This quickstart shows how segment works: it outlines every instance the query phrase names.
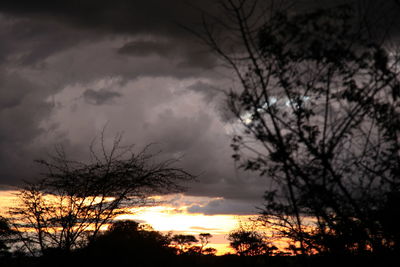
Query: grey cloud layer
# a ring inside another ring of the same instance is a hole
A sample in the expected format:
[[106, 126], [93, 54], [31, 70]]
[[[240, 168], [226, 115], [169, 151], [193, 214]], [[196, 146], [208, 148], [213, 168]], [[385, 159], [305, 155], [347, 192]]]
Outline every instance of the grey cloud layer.
[[[259, 201], [262, 186], [254, 187], [238, 174], [231, 159], [230, 138], [225, 131], [224, 124], [220, 119], [217, 106], [219, 79], [212, 68], [215, 61], [209, 55], [197, 58], [196, 47], [177, 43], [176, 39], [157, 36], [151, 36], [153, 46], [149, 45], [148, 37], [111, 34], [102, 36], [94, 33], [86, 37], [83, 29], [74, 30], [66, 26], [66, 33], [61, 33], [58, 25], [43, 33], [39, 31], [40, 27], [28, 27], [23, 39], [26, 44], [21, 48], [12, 44], [17, 42], [15, 38], [5, 38], [6, 47], [10, 47], [2, 64], [1, 81], [1, 146], [0, 179], [3, 184], [17, 184], [23, 179], [33, 179], [38, 171], [32, 161], [52, 151], [54, 145], [63, 144], [71, 157], [79, 159], [88, 152], [87, 146], [104, 125], [108, 124], [110, 139], [117, 131], [124, 131], [127, 142], [137, 144], [138, 148], [149, 143], [157, 143], [163, 158], [183, 157], [179, 165], [198, 176], [198, 182], [189, 186], [188, 194], [198, 196], [224, 197], [235, 199], [251, 199]], [[60, 46], [56, 43], [49, 54], [39, 49], [39, 44], [61, 36], [82, 36], [67, 46]], [[8, 30], [10, 37], [17, 35], [22, 26], [15, 27], [26, 19], [16, 18], [11, 20], [7, 17], [8, 24], [1, 24]], [[43, 23], [30, 18], [29, 23]], [[25, 60], [25, 55], [36, 60], [32, 61]], [[124, 47], [131, 47], [126, 52], [121, 52]], [[224, 212], [220, 209], [214, 212]]]
[[110, 103], [112, 103], [113, 99], [123, 96], [120, 93], [116, 92], [109, 91], [106, 89], [101, 89], [97, 91], [96, 91], [92, 89], [88, 89], [84, 91], [83, 96], [86, 102], [91, 103], [89, 104], [100, 105]]
[[11, 14], [23, 16], [34, 16], [53, 21], [56, 20], [65, 22], [76, 27], [94, 29], [101, 31], [117, 33], [155, 33], [170, 36], [187, 35], [176, 24], [181, 23], [187, 24], [198, 20], [198, 10], [193, 6], [198, 6], [210, 11], [214, 9], [216, 1], [212, 0], [193, 1], [179, 0], [172, 0], [168, 1], [158, 0], [137, 1], [125, 0], [116, 0], [112, 1], [102, 0], [87, 0], [83, 1], [65, 0], [54, 1], [46, 0], [38, 0], [34, 1], [26, 0], [3, 0], [0, 5], [0, 10]]
[[198, 182], [190, 185], [188, 194], [195, 196], [208, 196], [225, 198], [203, 205], [192, 205], [187, 211], [210, 214], [223, 213], [243, 213], [261, 202], [261, 197], [267, 182], [256, 175], [237, 171], [231, 158], [230, 141], [219, 104], [221, 100], [220, 90], [226, 88], [226, 83], [215, 71], [218, 61], [202, 46], [193, 40], [192, 36], [177, 26], [177, 22], [186, 26], [196, 22], [199, 18], [191, 3], [213, 11], [215, 1], [166, 1], [162, 0], [138, 1], [94, 1], [0, 1], [0, 118], [0, 184], [18, 184], [23, 179], [33, 179], [38, 171], [32, 161], [50, 152], [55, 144], [63, 144], [71, 157], [79, 157], [87, 152], [87, 146], [95, 135], [107, 124], [111, 138], [115, 132], [124, 131], [127, 142], [140, 146], [156, 142], [162, 151], [161, 158], [182, 157], [179, 165], [198, 176]]
[[[23, 179], [30, 179], [36, 176], [37, 169], [33, 163], [34, 159], [40, 158], [58, 142], [73, 146], [66, 134], [60, 133], [58, 139], [48, 143], [43, 136], [65, 122], [61, 120], [51, 121], [50, 117], [58, 108], [51, 99], [54, 95], [75, 84], [86, 84], [104, 77], [122, 77], [121, 83], [134, 79], [148, 76], [152, 77], [165, 76], [176, 77], [181, 79], [195, 76], [203, 66], [190, 66], [183, 68], [179, 66], [183, 62], [187, 62], [187, 58], [174, 49], [174, 59], [160, 55], [150, 55], [130, 56], [118, 54], [118, 49], [131, 42], [132, 38], [137, 39], [136, 35], [120, 35], [110, 32], [100, 32], [82, 27], [76, 27], [57, 19], [51, 21], [46, 17], [42, 16], [24, 15], [16, 12], [20, 15], [0, 14], [0, 36], [2, 40], [0, 48], [0, 183], [11, 184], [18, 184]], [[116, 91], [110, 91], [104, 88], [91, 89], [87, 87], [76, 97], [82, 97], [87, 103], [96, 105], [111, 104], [122, 95]], [[185, 46], [181, 46], [185, 53], [191, 53]], [[43, 123], [50, 125], [43, 128]], [[65, 106], [72, 103], [61, 103]]]
[[[255, 202], [248, 202], [241, 200], [233, 200], [220, 199], [212, 201], [206, 205], [202, 206], [198, 205], [193, 205], [186, 210], [191, 213], [201, 213], [206, 215], [221, 214], [230, 214], [251, 215], [256, 214], [260, 211], [255, 207]], [[259, 203], [263, 202], [260, 196]]]

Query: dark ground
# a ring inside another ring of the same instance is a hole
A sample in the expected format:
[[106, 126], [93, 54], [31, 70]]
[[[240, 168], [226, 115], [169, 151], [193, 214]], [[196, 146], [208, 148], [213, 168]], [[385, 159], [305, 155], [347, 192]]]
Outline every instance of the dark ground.
[[235, 255], [215, 256], [197, 256], [155, 255], [136, 255], [132, 254], [125, 257], [115, 257], [112, 255], [97, 255], [99, 256], [91, 255], [90, 257], [79, 255], [64, 256], [60, 255], [49, 255], [45, 257], [35, 258], [30, 257], [4, 258], [0, 260], [0, 267], [18, 267], [22, 266], [31, 267], [44, 267], [48, 266], [57, 267], [73, 267], [94, 266], [98, 267], [105, 266], [116, 266], [120, 267], [137, 266], [150, 267], [161, 266], [194, 267], [198, 266], [217, 267], [222, 267], [226, 266], [233, 267], [245, 266], [252, 267], [264, 266], [279, 267], [304, 267], [315, 267], [320, 266], [324, 267], [345, 266], [352, 266], [356, 267], [369, 266], [390, 266], [397, 267], [400, 263], [398, 257], [376, 257], [372, 256], [358, 257], [326, 257], [322, 256], [310, 257], [280, 256], [268, 256], [240, 257]]

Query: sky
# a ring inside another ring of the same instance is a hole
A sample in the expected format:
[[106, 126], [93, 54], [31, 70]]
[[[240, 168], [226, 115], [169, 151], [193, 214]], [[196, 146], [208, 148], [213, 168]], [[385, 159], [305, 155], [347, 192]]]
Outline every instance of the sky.
[[[70, 158], [82, 159], [87, 155], [90, 142], [105, 128], [106, 137], [111, 140], [117, 133], [123, 133], [124, 142], [137, 145], [138, 150], [151, 142], [161, 151], [160, 158], [180, 158], [178, 166], [197, 176], [196, 181], [186, 185], [188, 189], [184, 195], [175, 195], [175, 202], [185, 214], [215, 216], [255, 215], [262, 204], [262, 195], [269, 182], [267, 178], [239, 170], [232, 159], [231, 141], [236, 125], [230, 118], [224, 106], [224, 96], [221, 92], [234, 87], [233, 72], [224, 68], [214, 54], [189, 32], [182, 27], [198, 27], [201, 20], [199, 9], [218, 15], [219, 10], [215, 0], [190, 1], [180, 0], [157, 0], [135, 1], [124, 0], [14, 1], [3, 0], [0, 4], [0, 113], [0, 183], [2, 190], [12, 190], [24, 180], [30, 180], [39, 176], [39, 170], [34, 161], [52, 153], [56, 145], [63, 145]], [[315, 1], [299, 1], [299, 10], [314, 7]], [[341, 1], [318, 1], [319, 5], [331, 5]]]
[[163, 1], [159, 0], [141, 1], [0, 1], [0, 122], [0, 187], [3, 191], [0, 200], [6, 208], [13, 199], [10, 193], [25, 180], [35, 180], [39, 175], [40, 170], [34, 161], [53, 153], [55, 145], [62, 145], [70, 158], [84, 160], [88, 154], [91, 141], [100, 134], [105, 126], [106, 140], [112, 140], [116, 134], [123, 133], [124, 144], [134, 144], [138, 150], [151, 143], [160, 151], [160, 159], [181, 158], [176, 165], [196, 176], [196, 181], [185, 185], [187, 189], [186, 193], [172, 196], [173, 201], [157, 210], [144, 210], [129, 218], [149, 223], [157, 230], [191, 233], [210, 232], [214, 235], [212, 245], [222, 251], [226, 248], [226, 234], [237, 226], [239, 217], [257, 214], [267, 181], [254, 174], [238, 170], [232, 158], [231, 140], [234, 128], [225, 111], [222, 90], [228, 90], [232, 85], [231, 71], [222, 68], [216, 57], [197, 39], [181, 26], [199, 25], [200, 17], [199, 8], [213, 10], [216, 1]]
[[254, 206], [261, 203], [265, 181], [252, 174], [242, 172], [237, 170], [231, 156], [232, 124], [226, 121], [221, 91], [231, 87], [230, 73], [220, 68], [217, 58], [189, 32], [180, 26], [194, 25], [200, 21], [200, 15], [193, 3], [199, 8], [212, 7], [215, 2], [197, 1], [190, 3], [183, 1], [120, 1], [59, 1], [55, 4], [47, 1], [4, 1], [0, 6], [0, 33], [2, 41], [0, 51], [0, 183], [6, 188], [37, 177], [39, 170], [34, 161], [53, 153], [56, 145], [63, 145], [70, 158], [80, 159], [89, 153], [89, 144], [106, 126], [105, 135], [109, 139], [122, 132], [125, 143], [134, 144], [139, 149], [150, 143], [162, 152], [161, 158], [182, 158], [178, 166], [197, 176], [196, 182], [188, 185], [187, 195], [220, 198], [205, 206], [193, 205], [188, 211], [209, 214], [251, 214], [257, 211]]

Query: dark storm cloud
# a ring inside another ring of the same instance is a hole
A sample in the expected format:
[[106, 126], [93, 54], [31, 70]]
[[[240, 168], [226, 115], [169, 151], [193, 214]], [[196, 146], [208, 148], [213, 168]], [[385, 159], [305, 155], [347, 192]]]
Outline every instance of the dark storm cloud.
[[101, 89], [97, 91], [92, 89], [88, 89], [84, 91], [83, 96], [86, 102], [92, 104], [96, 105], [100, 105], [104, 104], [111, 103], [114, 99], [122, 96], [121, 94], [117, 92], [113, 92], [106, 89]]
[[118, 51], [119, 54], [141, 57], [145, 56], [154, 55], [171, 59], [178, 58], [182, 58], [182, 61], [178, 63], [178, 67], [183, 68], [193, 68], [193, 67], [205, 69], [211, 69], [215, 67], [217, 63], [216, 58], [198, 44], [192, 40], [188, 40], [186, 43], [182, 43], [179, 39], [171, 39], [167, 41], [158, 40], [160, 41], [151, 40], [153, 41], [135, 41], [124, 44]]
[[[185, 61], [180, 63], [180, 67], [189, 67], [194, 65], [205, 68], [215, 66], [215, 59], [208, 55], [208, 50], [201, 47], [199, 43], [193, 42], [194, 36], [178, 25], [194, 29], [198, 27], [201, 20], [200, 9], [219, 17], [221, 9], [217, 1], [208, 0], [198, 1], [174, 0], [167, 1], [159, 0], [138, 1], [122, 0], [109, 1], [101, 0], [72, 1], [68, 0], [53, 1], [39, 0], [34, 1], [26, 0], [2, 0], [0, 4], [0, 12], [24, 19], [10, 32], [5, 32], [2, 37], [9, 38], [15, 36], [15, 41], [11, 44], [16, 44], [19, 49], [23, 49], [25, 43], [32, 52], [26, 51], [20, 57], [20, 61], [26, 63], [36, 62], [54, 52], [69, 47], [82, 40], [105, 34], [152, 35], [162, 36], [170, 39], [170, 43], [162, 43], [157, 40], [151, 42], [145, 41], [129, 42], [118, 49], [122, 53], [137, 55], [155, 54], [169, 56], [184, 55]], [[355, 0], [351, 1], [335, 0], [318, 1], [314, 0], [293, 1], [292, 8], [301, 12], [308, 11], [313, 8], [329, 7], [345, 3], [353, 3], [355, 7], [366, 10], [366, 18], [370, 18], [370, 23], [382, 28], [393, 24], [399, 9], [394, 0]], [[6, 55], [13, 45], [5, 48], [0, 43], [0, 57]], [[36, 43], [25, 42], [28, 34], [35, 34]]]
[[31, 174], [33, 159], [39, 154], [41, 149], [31, 149], [32, 141], [39, 136], [43, 132], [39, 125], [40, 121], [48, 116], [52, 108], [51, 104], [43, 101], [43, 97], [46, 95], [40, 86], [28, 80], [14, 72], [10, 73], [0, 67], [0, 163], [0, 183], [9, 183], [13, 184], [17, 183], [21, 177], [27, 178]]
[[[80, 156], [91, 140], [106, 123], [110, 121], [110, 128], [116, 131], [126, 131], [128, 137], [139, 146], [154, 142], [159, 143], [164, 158], [181, 158], [180, 166], [198, 176], [198, 183], [191, 185], [187, 194], [193, 196], [208, 196], [225, 198], [205, 205], [192, 205], [187, 211], [209, 214], [245, 214], [261, 201], [261, 197], [266, 186], [266, 180], [251, 174], [237, 171], [231, 158], [230, 139], [224, 128], [226, 122], [234, 122], [228, 112], [225, 121], [221, 119], [218, 105], [212, 106], [218, 97], [219, 76], [213, 72], [218, 62], [190, 33], [182, 29], [179, 24], [190, 27], [199, 21], [200, 15], [194, 5], [213, 13], [217, 1], [151, 0], [142, 1], [124, 0], [107, 1], [103, 0], [34, 1], [2, 0], [0, 4], [0, 110], [0, 184], [17, 184], [23, 179], [33, 178], [37, 172], [31, 160], [43, 157], [56, 144], [61, 143], [65, 145], [71, 157]], [[310, 1], [303, 1], [302, 10], [311, 6]], [[326, 0], [318, 5], [337, 3]]]
[[[59, 77], [50, 75], [45, 72], [47, 63], [43, 60], [58, 52], [72, 47], [89, 39], [94, 40], [92, 34], [70, 29], [57, 22], [50, 23], [32, 18], [14, 17], [9, 14], [0, 14], [0, 36], [1, 40], [0, 49], [0, 183], [17, 184], [23, 179], [33, 179], [37, 174], [37, 166], [32, 162], [45, 154], [46, 146], [38, 144], [38, 139], [44, 135], [45, 131], [41, 124], [48, 119], [54, 109], [53, 103], [47, 98], [62, 89], [64, 82]], [[46, 144], [51, 147], [54, 144]]]
[[40, 132], [37, 128], [37, 119], [48, 113], [51, 108], [51, 104], [45, 103], [41, 98], [44, 96], [36, 93], [42, 89], [39, 85], [27, 80], [15, 73], [2, 72], [0, 67], [0, 90], [1, 102], [0, 111], [0, 133], [0, 142], [4, 143], [17, 142], [15, 141], [22, 142], [31, 135], [35, 135]]
[[218, 88], [211, 84], [202, 82], [200, 81], [188, 87], [188, 90], [192, 90], [192, 91], [200, 93], [204, 95], [206, 103], [212, 101], [220, 92], [221, 94], [222, 89]]
[[[168, 58], [161, 60], [157, 58], [137, 57], [117, 54], [118, 48], [132, 41], [125, 41], [141, 33], [151, 34], [156, 40], [168, 37], [180, 42], [180, 46], [185, 55], [195, 54], [199, 46], [186, 45], [185, 36], [173, 21], [156, 8], [140, 3], [136, 6], [131, 6], [132, 1], [127, 1], [133, 10], [118, 12], [119, 8], [114, 9], [108, 6], [108, 1], [98, 6], [94, 5], [92, 11], [89, 6], [95, 2], [84, 2], [81, 7], [78, 2], [66, 1], [57, 1], [61, 6], [39, 1], [35, 2], [0, 1], [0, 10], [0, 82], [0, 183], [18, 183], [23, 179], [28, 179], [35, 176], [32, 167], [33, 160], [42, 157], [46, 147], [49, 151], [54, 144], [41, 140], [47, 131], [43, 125], [58, 108], [51, 100], [52, 96], [75, 84], [85, 84], [106, 77], [122, 77], [126, 80], [149, 76], [155, 77], [164, 76], [183, 78], [196, 76], [200, 67], [212, 68], [212, 64], [193, 62], [194, 66], [182, 68], [177, 66], [188, 60], [175, 49], [173, 62]], [[94, 104], [110, 104], [119, 97], [118, 93], [95, 88], [96, 90], [82, 92], [81, 95], [85, 101]], [[64, 123], [64, 121], [52, 122], [51, 130]], [[70, 145], [66, 136], [57, 141]], [[85, 14], [81, 13], [81, 8], [88, 10]], [[168, 12], [175, 9], [163, 9]], [[153, 12], [154, 16], [149, 16], [149, 12]], [[101, 12], [101, 8], [107, 8]], [[144, 11], [147, 15], [141, 15]], [[124, 18], [125, 15], [132, 18]]]
[[158, 55], [162, 57], [170, 57], [176, 55], [176, 46], [169, 42], [143, 41], [134, 41], [125, 44], [120, 48], [119, 48], [117, 53], [130, 55], [135, 56], [146, 56], [154, 54]]
[[[188, 208], [187, 207], [187, 212], [192, 213], [201, 213], [206, 215], [225, 214], [234, 214], [247, 215], [256, 214], [260, 211], [255, 207], [255, 202], [248, 202], [241, 200], [236, 200], [218, 199], [210, 202], [206, 205], [203, 206], [199, 205], [194, 205]], [[262, 199], [260, 198], [258, 203], [262, 203]]]
[[95, 39], [97, 35], [86, 31], [72, 29], [56, 21], [50, 22], [30, 17], [13, 17], [9, 15], [0, 14], [0, 37], [2, 41], [0, 45], [0, 64], [25, 65], [37, 65], [34, 67], [44, 67], [43, 60], [55, 53], [71, 47], [81, 42]]
[[[212, 0], [193, 1], [183, 0], [151, 0], [143, 1], [121, 0], [108, 1], [106, 0], [61, 0], [57, 1], [45, 0], [3, 0], [0, 4], [0, 11], [16, 15], [46, 19], [50, 21], [61, 21], [79, 28], [94, 29], [100, 31], [106, 31], [116, 33], [133, 33], [138, 34], [142, 33], [146, 34], [153, 33], [160, 35], [171, 36], [182, 36], [187, 37], [187, 32], [176, 25], [192, 26], [200, 22], [201, 20], [199, 11], [202, 10], [210, 14], [223, 18], [219, 13], [221, 9], [220, 1]], [[399, 4], [394, 0], [301, 0], [297, 1], [284, 0], [278, 1], [277, 6], [281, 3], [290, 3], [282, 6], [291, 6], [292, 9], [303, 12], [315, 8], [331, 7], [344, 4], [351, 4], [356, 8], [360, 8], [368, 11], [367, 15], [372, 17], [379, 16], [384, 19], [391, 15]], [[385, 13], [378, 13], [381, 11]]]
[[211, 57], [201, 44], [193, 41], [194, 36], [178, 25], [188, 26], [197, 24], [200, 20], [200, 13], [194, 6], [206, 7], [210, 11], [215, 5], [215, 1], [208, 0], [195, 2], [180, 0], [164, 1], [160, 0], [138, 1], [123, 0], [109, 1], [94, 0], [78, 1], [17, 1], [6, 1], [0, 1], [0, 13], [6, 14], [7, 18], [18, 18], [17, 23], [13, 22], [11, 26], [0, 31], [0, 36], [8, 41], [4, 44], [0, 44], [0, 60], [18, 50], [18, 62], [25, 64], [36, 63], [52, 54], [66, 49], [85, 40], [93, 40], [102, 36], [156, 36], [166, 38], [171, 41], [167, 44], [163, 44], [157, 39], [152, 42], [127, 42], [119, 51], [123, 53], [144, 56], [154, 53], [171, 57], [179, 56], [185, 59], [179, 63], [182, 68], [192, 67], [203, 68], [212, 68], [215, 64], [215, 59]]
[[26, 0], [3, 0], [0, 5], [0, 10], [16, 15], [31, 16], [46, 18], [52, 20], [64, 21], [76, 27], [93, 28], [100, 30], [121, 33], [154, 33], [170, 35], [180, 35], [184, 34], [181, 29], [175, 23], [187, 23], [192, 22], [198, 15], [198, 11], [191, 4], [199, 5], [211, 9], [215, 1], [206, 0], [200, 1], [170, 0], [171, 1], [155, 0], [140, 1], [122, 0], [116, 0], [112, 1], [102, 0], [87, 0], [83, 1], [75, 0], [61, 0], [57, 1], [41, 0], [32, 1]]
[[0, 69], [0, 88], [2, 88], [0, 91], [0, 107], [3, 109], [10, 109], [14, 107], [19, 105], [23, 100], [25, 96], [29, 93], [29, 88], [33, 86], [27, 81], [20, 77], [15, 73], [8, 74]]

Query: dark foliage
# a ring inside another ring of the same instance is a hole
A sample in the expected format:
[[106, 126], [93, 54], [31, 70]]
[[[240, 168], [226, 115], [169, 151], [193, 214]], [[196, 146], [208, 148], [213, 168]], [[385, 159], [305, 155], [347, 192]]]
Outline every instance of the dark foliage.
[[15, 232], [10, 226], [7, 219], [3, 217], [0, 216], [0, 258], [8, 257], [12, 254], [9, 251], [9, 245], [15, 242]]
[[270, 256], [287, 255], [286, 252], [278, 250], [278, 248], [273, 244], [274, 238], [265, 232], [266, 229], [255, 220], [251, 219], [247, 222], [243, 223], [240, 221], [238, 227], [230, 232], [227, 237], [231, 248], [235, 250], [236, 254], [242, 257], [257, 256], [262, 256], [266, 257]]
[[230, 245], [236, 252], [240, 256], [252, 256], [263, 255], [268, 256], [272, 255], [277, 248], [265, 240], [266, 239], [263, 235], [256, 231], [243, 229], [244, 228], [240, 228], [233, 231], [228, 235], [228, 240], [230, 241]]
[[191, 235], [177, 234], [179, 235], [174, 235], [171, 240], [172, 241], [172, 245], [177, 249], [177, 253], [180, 254], [193, 254], [200, 253], [200, 247], [192, 247], [192, 243], [197, 243], [198, 241], [195, 236]]
[[173, 260], [175, 256], [175, 252], [173, 248], [169, 247], [170, 241], [170, 236], [161, 234], [150, 227], [133, 221], [119, 221], [112, 224], [109, 230], [103, 234], [98, 236], [90, 241], [88, 246], [76, 252], [76, 256], [83, 258], [89, 265], [93, 264], [103, 266], [107, 263], [111, 265], [126, 266], [132, 266], [133, 264], [141, 266], [162, 266]]
[[[391, 47], [369, 35], [377, 30], [362, 22], [363, 10], [357, 12], [350, 6], [339, 6], [329, 9], [311, 10], [307, 13], [291, 12], [290, 8], [274, 8], [273, 1], [229, 0], [220, 2], [225, 18], [205, 16], [204, 33], [197, 33], [199, 37], [207, 43], [235, 73], [238, 86], [227, 94], [229, 108], [233, 116], [242, 126], [233, 140], [234, 157], [245, 170], [254, 171], [272, 181], [265, 194], [265, 205], [261, 219], [283, 236], [292, 239], [298, 253], [307, 254], [318, 254], [352, 255], [398, 253], [399, 243], [399, 229], [394, 227], [388, 218], [398, 213], [400, 189], [400, 85], [398, 69], [399, 58], [398, 47]], [[260, 7], [268, 2], [272, 4], [266, 10]]]

